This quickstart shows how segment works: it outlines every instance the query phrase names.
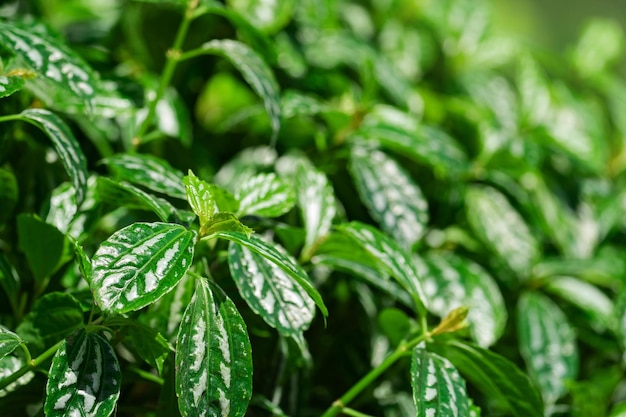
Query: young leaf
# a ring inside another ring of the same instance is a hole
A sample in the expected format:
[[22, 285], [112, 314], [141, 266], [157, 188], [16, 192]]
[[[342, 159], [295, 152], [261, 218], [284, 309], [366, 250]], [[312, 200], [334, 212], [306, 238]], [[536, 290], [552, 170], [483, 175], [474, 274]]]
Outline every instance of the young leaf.
[[465, 199], [467, 217], [472, 229], [479, 239], [517, 274], [519, 279], [527, 278], [531, 268], [536, 262], [540, 255], [538, 242], [534, 238], [520, 214], [514, 209], [504, 196], [493, 188], [482, 186], [472, 186], [467, 190]]
[[87, 333], [81, 329], [68, 338], [55, 355], [53, 359], [46, 388], [46, 397], [44, 408], [46, 416], [53, 417], [73, 416], [94, 417], [108, 417], [113, 413], [120, 392], [121, 382], [121, 372], [116, 355], [112, 347], [104, 337], [94, 333]]
[[454, 308], [461, 306], [469, 306], [469, 313], [467, 318], [472, 336], [479, 346], [487, 347], [493, 344], [503, 334], [507, 320], [507, 312], [501, 292], [491, 276], [479, 265], [452, 254], [439, 255], [432, 252], [422, 259], [428, 270], [424, 280], [424, 288], [430, 300], [431, 312], [443, 317]]
[[23, 88], [24, 84], [24, 78], [17, 76], [0, 76], [0, 98], [7, 97]]
[[196, 177], [190, 170], [189, 174], [183, 178], [187, 195], [187, 199], [192, 208], [200, 220], [200, 225], [202, 229], [210, 223], [216, 213], [221, 212], [236, 212], [239, 208], [239, 201], [228, 191], [214, 184], [210, 184]]
[[328, 311], [323, 301], [321, 296], [315, 287], [311, 282], [307, 274], [293, 258], [278, 250], [276, 244], [270, 245], [254, 235], [246, 235], [245, 233], [228, 231], [220, 231], [208, 236], [204, 239], [210, 239], [214, 237], [218, 237], [226, 239], [241, 245], [260, 255], [264, 258], [278, 266], [282, 270], [284, 271], [300, 285], [313, 300], [320, 310], [325, 318], [327, 317]]
[[517, 306], [517, 327], [521, 352], [530, 374], [540, 387], [544, 401], [548, 405], [554, 404], [558, 398], [567, 392], [567, 382], [575, 380], [578, 372], [579, 360], [574, 329], [570, 325], [566, 316], [554, 302], [537, 292], [526, 292], [519, 298]]
[[176, 367], [176, 389], [180, 410], [183, 417], [210, 416], [238, 417], [245, 414], [252, 392], [252, 373], [253, 369], [251, 349], [245, 324], [234, 304], [219, 287], [210, 284], [202, 278], [197, 280], [196, 291], [184, 314], [177, 338]]
[[413, 397], [417, 410], [417, 417], [442, 416], [449, 416], [469, 417], [469, 404], [464, 381], [452, 364], [447, 359], [418, 346], [413, 349], [411, 365], [411, 383], [413, 391]]
[[193, 259], [195, 239], [195, 233], [179, 225], [163, 223], [134, 223], [116, 232], [103, 243], [93, 256], [92, 263], [93, 267], [91, 285], [95, 301], [102, 310], [111, 313], [122, 313], [137, 310], [154, 302], [173, 288], [184, 275], [190, 266]]
[[186, 193], [183, 181], [183, 174], [179, 171], [173, 168], [164, 160], [151, 156], [135, 154], [120, 154], [104, 159], [102, 162], [107, 165], [118, 179], [143, 186], [153, 191], [184, 200], [186, 199]]
[[0, 325], [0, 360], [15, 350], [23, 341], [18, 335], [12, 332], [6, 328]]
[[245, 234], [246, 236], [250, 236], [254, 231], [250, 228], [246, 226], [232, 213], [225, 213], [217, 213], [211, 220], [211, 221], [201, 228], [200, 233], [201, 237], [214, 234], [220, 231], [231, 232], [236, 232]]
[[228, 58], [231, 62], [242, 74], [245, 80], [249, 83], [252, 88], [264, 101], [265, 107], [270, 119], [273, 131], [273, 142], [277, 136], [280, 128], [281, 113], [278, 82], [277, 83], [271, 70], [259, 55], [253, 50], [246, 45], [240, 42], [228, 39], [219, 39], [210, 41], [202, 45], [199, 50], [203, 53], [217, 54]]
[[67, 242], [65, 236], [54, 227], [46, 223], [34, 216], [25, 214], [20, 214], [17, 218], [17, 226], [19, 247], [24, 253], [36, 280], [41, 283], [49, 276], [56, 271], [64, 259], [64, 255]]
[[467, 379], [475, 385], [488, 397], [504, 407], [515, 417], [544, 416], [544, 409], [540, 395], [528, 377], [516, 365], [505, 358], [488, 350], [454, 341], [443, 344], [428, 344], [429, 349], [448, 359], [463, 375]]
[[79, 207], [85, 198], [87, 186], [87, 170], [86, 159], [82, 151], [78, 142], [67, 125], [56, 114], [44, 109], [27, 109], [20, 114], [26, 121], [33, 122], [44, 131], [51, 140], [69, 176], [76, 191], [76, 202]]
[[289, 211], [295, 203], [295, 196], [291, 187], [273, 173], [263, 173], [243, 180], [236, 185], [235, 197], [239, 200], [240, 204], [238, 212], [240, 216], [252, 214], [265, 217], [277, 217]]
[[230, 242], [228, 256], [229, 265], [232, 276], [242, 297], [256, 314], [260, 315], [267, 324], [276, 329], [284, 336], [289, 336], [300, 333], [308, 328], [313, 319], [315, 305], [304, 289], [298, 284], [282, 269], [262, 256], [234, 242]]
[[425, 292], [421, 281], [423, 274], [418, 271], [418, 268], [405, 251], [401, 249], [395, 241], [384, 234], [374, 227], [355, 221], [340, 226], [339, 229], [350, 237], [372, 256], [378, 260], [411, 296], [418, 311], [424, 307], [429, 308], [429, 300]]
[[428, 220], [428, 204], [421, 190], [403, 168], [394, 160], [381, 151], [375, 150], [367, 150], [358, 146], [354, 146], [351, 153], [350, 164], [350, 171], [362, 201], [368, 209], [371, 216], [380, 223], [383, 230], [394, 237], [405, 250], [409, 250], [423, 236]]

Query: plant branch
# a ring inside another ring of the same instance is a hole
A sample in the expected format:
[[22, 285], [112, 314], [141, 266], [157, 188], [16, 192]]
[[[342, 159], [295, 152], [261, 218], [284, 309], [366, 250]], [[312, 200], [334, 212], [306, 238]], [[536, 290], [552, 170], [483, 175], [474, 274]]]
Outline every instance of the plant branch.
[[0, 380], [0, 390], [5, 389], [9, 385], [17, 380], [30, 371], [35, 371], [42, 364], [53, 356], [64, 342], [66, 340], [62, 340], [57, 343], [44, 352], [36, 358], [23, 366], [18, 370], [4, 379]]

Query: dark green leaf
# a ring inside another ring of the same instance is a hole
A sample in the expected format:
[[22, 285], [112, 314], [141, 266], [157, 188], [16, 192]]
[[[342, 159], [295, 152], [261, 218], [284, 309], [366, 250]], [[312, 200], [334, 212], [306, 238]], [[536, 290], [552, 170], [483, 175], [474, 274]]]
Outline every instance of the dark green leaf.
[[0, 167], [0, 199], [3, 203], [0, 207], [0, 227], [10, 218], [17, 203], [19, 195], [17, 179], [16, 178], [12, 171]]
[[22, 336], [30, 342], [33, 337], [39, 338], [46, 344], [52, 344], [57, 342], [68, 336], [75, 330], [81, 327], [84, 321], [84, 313], [80, 302], [73, 296], [67, 293], [53, 292], [44, 295], [37, 300], [32, 310], [24, 319], [23, 323], [17, 328], [17, 333], [27, 332]]
[[195, 233], [179, 225], [163, 223], [134, 223], [116, 232], [103, 243], [94, 255], [92, 261], [93, 270], [91, 284], [95, 301], [102, 310], [112, 313], [123, 313], [139, 309], [154, 302], [175, 287], [191, 265], [194, 253]]
[[125, 326], [126, 330], [126, 340], [130, 342], [136, 353], [147, 363], [156, 369], [159, 374], [162, 375], [164, 363], [172, 349], [165, 338], [156, 330], [134, 320], [118, 318], [111, 322], [107, 322], [107, 325], [118, 325]]
[[295, 205], [295, 196], [291, 187], [273, 173], [266, 173], [247, 178], [237, 184], [235, 194], [240, 203], [238, 212], [239, 216], [251, 214], [266, 217], [277, 217], [289, 211]]
[[385, 308], [377, 315], [377, 323], [381, 330], [387, 337], [392, 345], [392, 346], [396, 346], [410, 334], [411, 328], [411, 320], [404, 311], [396, 308]]
[[185, 275], [176, 286], [175, 289], [169, 292], [148, 307], [147, 314], [140, 316], [141, 321], [150, 327], [156, 329], [170, 341], [174, 339], [178, 330], [183, 314], [184, 310], [189, 303], [194, 292], [194, 279], [189, 275]]
[[18, 335], [12, 332], [6, 328], [0, 325], [0, 360], [15, 350], [23, 341]]
[[166, 200], [155, 196], [144, 191], [125, 181], [118, 182], [105, 177], [99, 177], [97, 187], [98, 195], [100, 200], [116, 207], [124, 207], [138, 209], [146, 209], [152, 211], [158, 216], [161, 221], [166, 222], [176, 213], [175, 207]]
[[46, 398], [44, 409], [47, 417], [59, 416], [108, 417], [113, 413], [120, 392], [121, 382], [121, 374], [119, 364], [113, 348], [105, 338], [95, 333], [87, 333], [83, 330], [79, 330], [66, 340], [54, 356], [49, 374], [49, 378], [46, 389]]
[[54, 227], [33, 216], [25, 214], [20, 214], [17, 219], [18, 239], [20, 249], [24, 252], [34, 276], [37, 281], [41, 282], [55, 272], [64, 259], [64, 255], [67, 243], [65, 236]]
[[183, 417], [210, 416], [232, 417], [245, 415], [252, 392], [252, 360], [251, 349], [245, 324], [234, 304], [219, 287], [210, 284], [201, 277], [197, 282], [196, 291], [184, 314], [177, 339], [176, 368], [176, 389], [180, 410]]

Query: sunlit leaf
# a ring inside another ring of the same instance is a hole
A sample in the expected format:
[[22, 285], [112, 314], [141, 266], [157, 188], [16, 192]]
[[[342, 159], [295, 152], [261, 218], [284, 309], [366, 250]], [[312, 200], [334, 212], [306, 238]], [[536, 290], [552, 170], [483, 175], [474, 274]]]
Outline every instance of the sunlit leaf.
[[22, 339], [19, 336], [8, 329], [0, 325], [0, 360], [12, 352], [19, 346], [23, 343]]
[[588, 22], [583, 31], [580, 39], [573, 52], [572, 57], [573, 63], [577, 70], [584, 76], [592, 76], [596, 75], [604, 70], [610, 65], [617, 62], [620, 58], [624, 50], [624, 32], [621, 26], [615, 21], [606, 19], [595, 19]]
[[417, 417], [442, 416], [448, 416], [470, 417], [469, 404], [465, 386], [465, 382], [453, 365], [446, 359], [419, 346], [413, 349], [411, 364], [411, 383], [413, 390], [413, 397], [417, 410]]
[[246, 17], [255, 26], [263, 31], [274, 32], [278, 30], [288, 22], [293, 12], [295, 5], [295, 0], [285, 0], [277, 2], [272, 0], [228, 0], [227, 3], [230, 7], [236, 10]]
[[567, 383], [576, 379], [579, 366], [578, 352], [575, 333], [566, 316], [556, 304], [546, 297], [537, 292], [528, 292], [523, 294], [518, 301], [517, 308], [517, 327], [519, 338], [520, 350], [530, 374], [540, 387], [545, 404], [554, 404], [556, 400], [567, 392]]
[[381, 229], [394, 237], [405, 250], [409, 250], [423, 236], [428, 220], [428, 203], [419, 187], [400, 164], [381, 151], [375, 150], [367, 150], [358, 146], [352, 148], [350, 163], [350, 171], [361, 199], [372, 217], [381, 224]]
[[239, 200], [240, 204], [238, 211], [239, 215], [245, 215], [252, 214], [265, 217], [277, 217], [289, 211], [295, 205], [295, 196], [291, 187], [273, 173], [264, 173], [245, 179], [236, 185], [235, 197]]
[[6, 97], [20, 90], [24, 85], [24, 78], [16, 76], [0, 76], [0, 98]]
[[105, 311], [113, 313], [123, 313], [139, 309], [152, 303], [174, 288], [190, 266], [194, 255], [195, 233], [179, 225], [163, 223], [134, 223], [118, 231], [103, 242], [92, 258], [93, 271], [91, 285], [96, 303]]
[[253, 229], [246, 226], [232, 213], [221, 212], [214, 215], [212, 219], [201, 228], [200, 233], [200, 237], [209, 236], [219, 232], [232, 232], [241, 233], [249, 237], [253, 233]]
[[252, 393], [252, 360], [251, 349], [245, 324], [234, 304], [219, 287], [210, 284], [202, 278], [197, 280], [196, 291], [184, 314], [177, 339], [176, 368], [176, 389], [180, 410], [183, 417], [210, 416], [244, 416]]
[[108, 417], [113, 413], [120, 392], [121, 382], [121, 371], [116, 355], [112, 347], [104, 337], [94, 333], [87, 333], [83, 330], [79, 330], [66, 340], [56, 353], [53, 359], [46, 388], [46, 398], [44, 409], [47, 416], [60, 416]]

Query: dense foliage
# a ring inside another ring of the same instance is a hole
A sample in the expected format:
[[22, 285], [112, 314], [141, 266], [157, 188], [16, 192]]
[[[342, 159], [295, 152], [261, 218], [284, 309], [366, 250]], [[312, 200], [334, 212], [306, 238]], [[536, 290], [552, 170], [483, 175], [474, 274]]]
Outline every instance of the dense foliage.
[[13, 1], [0, 6], [0, 413], [4, 416], [359, 416], [626, 416], [626, 328], [625, 251], [626, 84], [613, 69], [622, 56], [623, 32], [612, 21], [591, 21], [564, 57], [492, 32], [489, 4], [479, 0], [227, 0], [224, 4], [209, 0], [97, 1], [93, 0]]

